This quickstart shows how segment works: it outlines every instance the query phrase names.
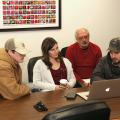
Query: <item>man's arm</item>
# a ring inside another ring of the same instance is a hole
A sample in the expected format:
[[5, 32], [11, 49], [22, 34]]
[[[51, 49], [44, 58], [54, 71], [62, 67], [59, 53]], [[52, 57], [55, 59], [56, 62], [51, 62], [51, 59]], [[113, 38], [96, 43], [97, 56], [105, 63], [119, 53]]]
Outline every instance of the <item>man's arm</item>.
[[19, 98], [30, 93], [30, 91], [29, 87], [23, 84], [21, 84], [17, 83], [16, 76], [15, 76], [13, 71], [8, 66], [4, 67], [6, 66], [0, 68], [0, 93], [4, 98], [12, 100]]

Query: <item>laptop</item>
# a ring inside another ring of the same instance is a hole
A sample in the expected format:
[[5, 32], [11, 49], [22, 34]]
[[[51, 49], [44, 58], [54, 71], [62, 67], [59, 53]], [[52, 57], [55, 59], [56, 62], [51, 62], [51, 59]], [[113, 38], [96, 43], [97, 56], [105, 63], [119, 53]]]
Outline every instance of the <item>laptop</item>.
[[120, 85], [120, 78], [118, 79], [103, 80], [95, 81], [93, 81], [92, 86], [91, 84], [90, 90], [85, 92], [80, 92], [76, 94], [78, 95], [85, 99], [86, 100], [95, 100], [104, 99], [116, 97], [120, 97], [120, 91], [119, 93]]

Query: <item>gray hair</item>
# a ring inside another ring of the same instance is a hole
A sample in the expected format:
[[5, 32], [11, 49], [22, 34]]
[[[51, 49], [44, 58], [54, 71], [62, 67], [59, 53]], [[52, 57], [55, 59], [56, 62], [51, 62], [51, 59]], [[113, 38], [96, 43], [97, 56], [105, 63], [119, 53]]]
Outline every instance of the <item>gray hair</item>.
[[86, 32], [89, 36], [89, 31], [85, 28], [80, 28], [75, 31], [75, 35], [76, 39], [77, 37], [78, 32]]

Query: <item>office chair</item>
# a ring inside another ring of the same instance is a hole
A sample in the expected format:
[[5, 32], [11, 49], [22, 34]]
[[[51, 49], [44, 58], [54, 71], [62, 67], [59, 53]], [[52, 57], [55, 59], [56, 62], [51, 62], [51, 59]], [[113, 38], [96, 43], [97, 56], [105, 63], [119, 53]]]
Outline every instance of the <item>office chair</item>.
[[61, 54], [64, 58], [65, 57], [66, 51], [68, 47], [65, 47], [61, 49]]
[[47, 115], [46, 114], [42, 120], [109, 120], [110, 116], [110, 109], [106, 103], [101, 101], [85, 101], [87, 102], [73, 104], [64, 106], [62, 107], [57, 109], [56, 111], [49, 113]]
[[31, 84], [33, 81], [33, 68], [35, 64], [37, 61], [38, 60], [42, 57], [41, 56], [37, 56], [37, 57], [30, 58], [30, 59], [27, 66], [28, 72], [28, 79]]
[[[66, 53], [68, 47], [65, 47], [61, 49], [61, 56], [65, 57]], [[74, 87], [75, 88], [77, 88], [82, 87], [82, 86], [77, 80], [76, 83]]]

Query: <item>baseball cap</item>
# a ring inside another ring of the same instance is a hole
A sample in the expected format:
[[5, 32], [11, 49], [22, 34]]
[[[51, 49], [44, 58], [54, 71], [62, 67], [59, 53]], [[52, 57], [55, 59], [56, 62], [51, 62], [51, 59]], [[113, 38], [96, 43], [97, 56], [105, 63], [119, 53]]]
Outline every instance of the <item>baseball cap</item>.
[[111, 40], [109, 46], [108, 50], [115, 52], [120, 52], [120, 37], [116, 38], [115, 38]]
[[25, 55], [30, 52], [27, 48], [26, 50], [24, 43], [21, 42], [16, 40], [13, 38], [9, 39], [8, 39], [5, 44], [5, 49], [8, 50], [14, 50], [20, 54]]

